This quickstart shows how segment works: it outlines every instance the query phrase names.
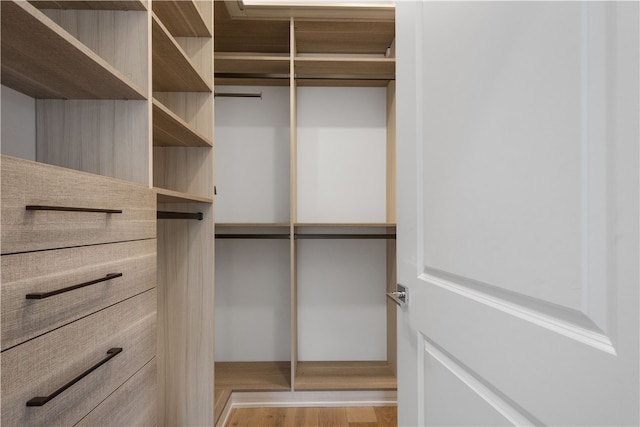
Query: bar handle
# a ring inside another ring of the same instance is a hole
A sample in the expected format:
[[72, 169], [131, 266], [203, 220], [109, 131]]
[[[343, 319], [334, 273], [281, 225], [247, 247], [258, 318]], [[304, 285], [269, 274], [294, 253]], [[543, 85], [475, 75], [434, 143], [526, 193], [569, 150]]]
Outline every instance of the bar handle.
[[110, 273], [104, 277], [90, 281], [79, 284], [56, 290], [48, 292], [31, 293], [26, 295], [26, 299], [42, 299], [67, 292], [84, 287], [99, 283], [123, 276], [123, 273]]
[[26, 402], [27, 407], [43, 406], [50, 401], [66, 390], [85, 377], [120, 353], [124, 349], [120, 348], [112, 348], [107, 351], [107, 356], [99, 362], [88, 369], [49, 395], [45, 396], [35, 397]]
[[116, 213], [120, 214], [124, 212], [119, 209], [102, 209], [94, 208], [72, 207], [56, 206], [34, 205], [27, 205], [25, 210], [34, 211], [40, 210], [49, 211], [56, 211], [79, 212], [108, 213], [106, 214]]

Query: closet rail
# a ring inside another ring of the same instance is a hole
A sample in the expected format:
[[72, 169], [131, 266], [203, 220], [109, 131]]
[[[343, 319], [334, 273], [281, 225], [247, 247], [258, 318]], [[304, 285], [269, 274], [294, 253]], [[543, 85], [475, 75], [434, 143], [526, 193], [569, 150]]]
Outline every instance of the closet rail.
[[239, 98], [258, 98], [262, 99], [262, 92], [258, 92], [260, 93], [214, 93], [214, 97], [220, 97]]
[[203, 212], [191, 213], [178, 212], [162, 211], [157, 211], [157, 219], [193, 219], [201, 221], [203, 218]]

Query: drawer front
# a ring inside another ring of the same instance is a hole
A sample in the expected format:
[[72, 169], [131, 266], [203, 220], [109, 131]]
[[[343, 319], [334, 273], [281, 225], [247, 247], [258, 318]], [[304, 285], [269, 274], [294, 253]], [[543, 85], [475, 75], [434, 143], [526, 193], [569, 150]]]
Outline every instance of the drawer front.
[[[3, 352], [1, 361], [2, 375], [1, 392], [2, 426], [49, 426], [72, 425], [78, 422], [155, 356], [156, 344], [155, 310], [156, 304], [156, 293], [153, 289], [79, 320], [68, 325]], [[26, 405], [33, 397], [48, 396], [61, 389], [90, 368], [104, 360], [110, 348], [122, 348], [121, 352], [85, 376], [42, 406], [31, 407]]]
[[[2, 351], [123, 300], [155, 287], [156, 279], [156, 239], [136, 241], [1, 256], [1, 331]], [[79, 288], [72, 288], [87, 284]]]
[[137, 426], [155, 426], [157, 422], [157, 415], [156, 402], [157, 396], [156, 385], [157, 381], [156, 364], [155, 358], [146, 365], [112, 394], [106, 401], [102, 403], [78, 423], [75, 427], [85, 426], [90, 427]]
[[[1, 190], [2, 254], [140, 239], [156, 238], [156, 194], [150, 189], [141, 185], [6, 156], [2, 156], [0, 168]], [[52, 208], [60, 209], [105, 210], [122, 211], [122, 213], [108, 212], [48, 210]]]

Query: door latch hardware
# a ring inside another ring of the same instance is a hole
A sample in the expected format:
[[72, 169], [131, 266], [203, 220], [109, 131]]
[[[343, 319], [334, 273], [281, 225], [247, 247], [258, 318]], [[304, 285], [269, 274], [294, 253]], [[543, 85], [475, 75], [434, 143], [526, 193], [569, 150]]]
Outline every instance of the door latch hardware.
[[397, 291], [387, 293], [386, 295], [391, 299], [398, 305], [402, 307], [408, 305], [408, 288], [400, 284], [397, 284]]

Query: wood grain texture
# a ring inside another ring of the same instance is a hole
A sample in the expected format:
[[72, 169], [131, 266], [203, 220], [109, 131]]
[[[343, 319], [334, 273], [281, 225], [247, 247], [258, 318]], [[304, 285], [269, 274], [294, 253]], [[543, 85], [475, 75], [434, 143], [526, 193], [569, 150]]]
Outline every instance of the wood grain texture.
[[164, 91], [169, 92], [173, 91], [196, 92], [212, 92], [212, 87], [199, 72], [183, 49], [169, 33], [168, 31], [154, 14], [152, 21], [152, 48], [153, 86], [153, 91]]
[[213, 199], [208, 197], [204, 197], [192, 194], [155, 187], [153, 188], [157, 195], [157, 199], [158, 203], [209, 203], [209, 204], [213, 203]]
[[358, 22], [346, 20], [340, 21], [321, 21], [299, 20], [296, 23], [296, 40], [298, 53], [322, 53], [345, 54], [384, 54], [395, 38], [395, 22], [376, 22], [370, 21]]
[[387, 149], [386, 154], [386, 171], [387, 183], [386, 181], [387, 197], [386, 203], [387, 209], [386, 220], [390, 223], [396, 223], [396, 89], [395, 91], [396, 84], [394, 80], [387, 85], [387, 117], [386, 124], [387, 132], [386, 145]]
[[[289, 28], [291, 54], [289, 59], [290, 63], [290, 104], [289, 108], [290, 112], [290, 150], [289, 154], [290, 164], [289, 172], [290, 176], [289, 186], [290, 202], [290, 228], [289, 232], [290, 236], [294, 236], [295, 230], [295, 224], [297, 220], [297, 120], [297, 84], [294, 78], [296, 72], [294, 59], [296, 54], [295, 25], [295, 21], [291, 17]], [[297, 280], [298, 276], [297, 269], [297, 241], [291, 237], [290, 242], [290, 301], [291, 307], [290, 311], [291, 323], [291, 361], [290, 382], [292, 391], [296, 389], [296, 377], [298, 358], [298, 287]]]
[[[213, 425], [214, 419], [213, 403], [214, 397], [214, 244], [213, 209], [211, 205], [185, 203], [179, 207], [188, 212], [203, 211], [204, 217], [203, 221], [187, 220], [158, 220], [158, 328], [159, 414], [158, 425]], [[175, 206], [158, 204], [158, 210], [175, 210]]]
[[213, 93], [165, 92], [154, 92], [154, 98], [167, 108], [174, 114], [187, 124], [190, 128], [210, 141], [214, 140], [213, 123]]
[[389, 390], [396, 389], [397, 385], [396, 378], [387, 362], [356, 361], [318, 362], [298, 361], [295, 384], [297, 390], [359, 390], [370, 389]]
[[197, 38], [193, 37], [175, 37], [176, 42], [178, 43], [189, 58], [194, 67], [207, 83], [208, 85], [212, 85], [213, 75], [213, 41], [211, 38], [201, 37]]
[[303, 427], [317, 427], [321, 426], [334, 427], [397, 427], [397, 406], [388, 406], [386, 407], [279, 407], [257, 408], [237, 408], [233, 409], [226, 424], [227, 427], [253, 427], [258, 426]]
[[157, 422], [157, 409], [156, 405], [157, 393], [156, 382], [157, 384], [156, 359], [153, 358], [104, 401], [79, 422], [75, 427], [102, 427], [125, 426], [154, 426]]
[[295, 72], [297, 76], [316, 76], [320, 78], [323, 76], [333, 76], [348, 77], [355, 80], [359, 78], [370, 78], [391, 79], [395, 78], [395, 58], [333, 57], [296, 57], [295, 62]]
[[[128, 298], [155, 287], [156, 281], [156, 239], [47, 251], [1, 256], [2, 352], [10, 347]], [[25, 295], [29, 293], [48, 292], [105, 277], [109, 273], [123, 273], [121, 277], [40, 300], [26, 300]]]
[[[73, 425], [107, 397], [137, 371], [154, 357], [156, 350], [156, 334], [155, 323], [156, 293], [154, 288], [133, 298], [129, 299], [6, 351], [2, 352], [2, 424], [7, 426], [30, 425], [34, 426]], [[25, 402], [36, 396], [45, 396], [62, 386], [91, 366], [105, 358], [107, 350], [114, 347], [123, 347], [122, 352], [43, 406], [35, 408], [26, 407]]]
[[215, 58], [215, 69], [216, 73], [241, 73], [278, 74], [289, 74], [290, 68], [290, 56], [249, 55], [216, 53]]
[[389, 78], [378, 79], [348, 78], [333, 79], [313, 78], [298, 78], [298, 86], [303, 87], [386, 87], [389, 82]]
[[92, 99], [146, 99], [146, 91], [94, 52], [41, 12], [26, 2], [1, 1], [1, 22], [2, 84], [35, 98]]
[[189, 147], [154, 147], [153, 155], [154, 159], [154, 185], [157, 187], [189, 194], [208, 199], [213, 199], [213, 152], [211, 148]]
[[134, 0], [119, 0], [113, 1], [91, 0], [87, 1], [77, 0], [31, 0], [28, 2], [38, 9], [72, 9], [95, 10], [115, 10], [146, 11], [146, 1]]
[[152, 3], [153, 11], [162, 22], [173, 37], [212, 37], [211, 24], [211, 16], [208, 20], [200, 12], [200, 10], [193, 1], [163, 1], [156, 1]]
[[264, 391], [277, 390], [286, 391], [290, 390], [290, 362], [215, 362], [215, 368], [216, 388], [227, 389], [233, 391]]
[[148, 21], [146, 12], [92, 10], [44, 10], [43, 13], [63, 28], [71, 35], [141, 88], [148, 88], [148, 73], [150, 66], [147, 59], [150, 46], [148, 35]]
[[215, 77], [214, 81], [216, 86], [289, 86], [289, 78], [247, 78], [241, 77], [237, 78], [231, 77]]
[[[3, 156], [1, 160], [2, 212], [2, 254], [103, 243], [154, 238], [156, 234], [156, 202], [154, 192], [144, 186], [34, 162]], [[43, 211], [26, 211], [26, 205], [45, 205], [124, 210], [121, 214]]]
[[154, 98], [153, 103], [153, 142], [154, 146], [199, 146], [212, 147], [213, 143], [212, 141], [193, 128], [180, 117]]
[[144, 101], [70, 100], [37, 100], [36, 117], [37, 161], [41, 162], [134, 182], [149, 186], [150, 139], [149, 128], [149, 103]]

